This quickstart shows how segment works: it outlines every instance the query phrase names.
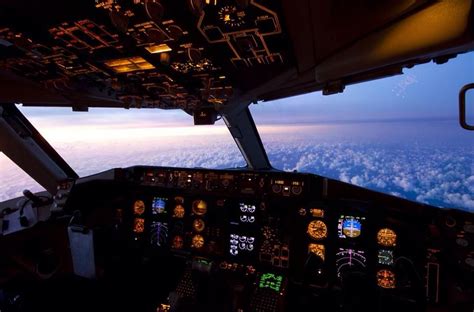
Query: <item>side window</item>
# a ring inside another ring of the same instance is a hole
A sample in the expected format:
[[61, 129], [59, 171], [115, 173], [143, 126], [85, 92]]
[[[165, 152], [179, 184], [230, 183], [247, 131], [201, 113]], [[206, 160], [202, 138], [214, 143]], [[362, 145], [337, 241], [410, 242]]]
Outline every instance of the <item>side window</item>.
[[22, 196], [23, 190], [28, 189], [33, 192], [44, 191], [44, 188], [41, 186], [29, 176], [20, 168], [14, 163], [4, 154], [0, 152], [0, 202], [17, 197]]

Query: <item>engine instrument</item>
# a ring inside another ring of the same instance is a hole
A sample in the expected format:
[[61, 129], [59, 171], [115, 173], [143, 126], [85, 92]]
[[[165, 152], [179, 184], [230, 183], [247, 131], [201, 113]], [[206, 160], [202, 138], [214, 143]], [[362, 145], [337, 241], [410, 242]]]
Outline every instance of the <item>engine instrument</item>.
[[185, 209], [181, 204], [177, 204], [173, 210], [173, 218], [177, 218], [179, 219], [184, 218], [185, 214]]
[[377, 285], [382, 288], [391, 289], [395, 288], [396, 286], [396, 280], [395, 275], [392, 271], [384, 269], [383, 270], [379, 270], [377, 273]]
[[145, 229], [145, 220], [142, 218], [135, 218], [134, 221], [133, 231], [136, 233], [143, 233]]
[[182, 236], [179, 235], [175, 235], [177, 236], [174, 236], [172, 241], [171, 248], [174, 249], [182, 249], [184, 246], [184, 241]]
[[191, 247], [194, 248], [199, 249], [203, 247], [205, 242], [203, 235], [197, 234], [192, 237]]
[[205, 228], [205, 222], [203, 220], [198, 218], [193, 221], [193, 229], [197, 232], [202, 232]]
[[382, 249], [378, 251], [378, 264], [383, 265], [391, 266], [394, 262], [394, 257], [393, 252], [392, 250], [388, 250]]
[[310, 253], [312, 253], [317, 256], [323, 261], [325, 261], [325, 255], [326, 251], [325, 250], [325, 246], [321, 244], [310, 243], [308, 246], [308, 249]]
[[395, 232], [391, 229], [387, 228], [383, 228], [382, 230], [381, 228], [377, 234], [377, 243], [380, 245], [387, 247], [394, 247], [396, 244], [397, 236]]

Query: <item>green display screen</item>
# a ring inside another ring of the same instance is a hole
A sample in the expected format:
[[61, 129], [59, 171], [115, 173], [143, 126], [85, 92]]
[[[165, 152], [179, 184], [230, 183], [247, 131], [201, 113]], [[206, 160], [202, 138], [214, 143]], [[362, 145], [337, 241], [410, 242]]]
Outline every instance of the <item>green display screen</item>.
[[259, 288], [268, 288], [273, 290], [277, 292], [280, 292], [281, 286], [282, 286], [283, 276], [274, 274], [272, 273], [265, 273], [261, 275], [259, 283]]

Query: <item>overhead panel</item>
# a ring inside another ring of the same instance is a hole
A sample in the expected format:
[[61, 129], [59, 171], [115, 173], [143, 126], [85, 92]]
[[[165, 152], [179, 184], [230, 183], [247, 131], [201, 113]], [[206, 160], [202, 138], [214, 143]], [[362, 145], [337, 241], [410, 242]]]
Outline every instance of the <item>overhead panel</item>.
[[[168, 109], [182, 109], [190, 113], [199, 108], [216, 105], [225, 106], [231, 97], [261, 84], [269, 78], [282, 72], [291, 58], [288, 45], [282, 36], [281, 11], [278, 2], [267, 0], [228, 1], [220, 0], [98, 0], [74, 5], [74, 10], [64, 9], [54, 0], [48, 0], [40, 7], [24, 6], [23, 10], [16, 11], [17, 18], [13, 19], [0, 13], [0, 67], [38, 83], [45, 88], [61, 94], [71, 101], [79, 101], [88, 94], [96, 94], [122, 102], [124, 107], [154, 107]], [[42, 25], [40, 30], [36, 25], [39, 21]], [[12, 3], [12, 7], [21, 5]]]

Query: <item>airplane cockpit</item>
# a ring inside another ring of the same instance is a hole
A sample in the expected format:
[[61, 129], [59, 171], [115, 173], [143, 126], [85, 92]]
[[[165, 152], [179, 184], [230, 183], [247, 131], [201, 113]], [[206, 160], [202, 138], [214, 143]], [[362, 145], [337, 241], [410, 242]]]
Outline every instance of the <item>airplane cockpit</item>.
[[[186, 0], [117, 0], [57, 1], [0, 0], [0, 151], [46, 189], [44, 193], [23, 192], [23, 196], [0, 203], [0, 311], [207, 311], [242, 312], [325, 311], [472, 311], [474, 307], [474, 217], [471, 212], [436, 207], [363, 188], [316, 174], [273, 169], [248, 106], [254, 102], [275, 100], [317, 91], [329, 96], [342, 92], [349, 85], [404, 73], [403, 69], [429, 62], [440, 64], [474, 49], [474, 3], [469, 0], [438, 1]], [[19, 110], [17, 103], [27, 107], [67, 107], [81, 115], [94, 108], [160, 110], [180, 109], [193, 117], [194, 125], [212, 125], [221, 118], [246, 162], [246, 167], [221, 169], [151, 166], [130, 162], [130, 166], [110, 169], [81, 178]]]

